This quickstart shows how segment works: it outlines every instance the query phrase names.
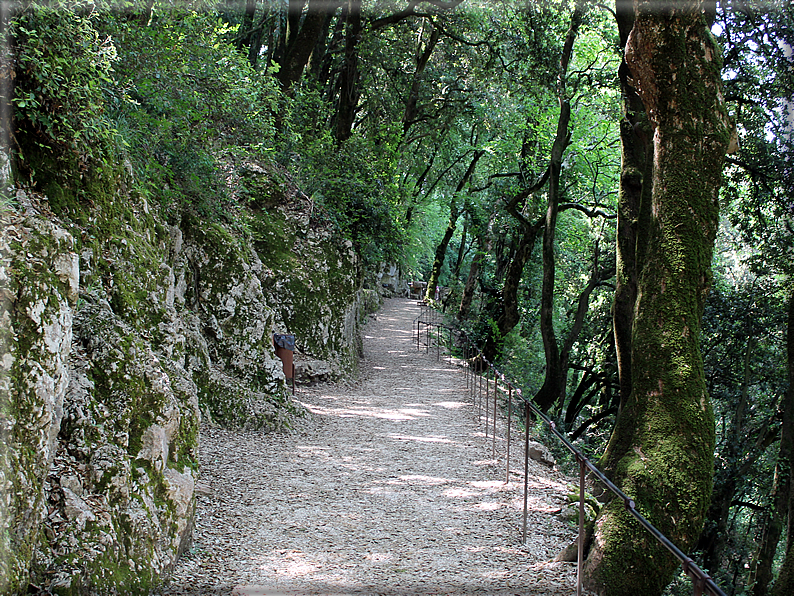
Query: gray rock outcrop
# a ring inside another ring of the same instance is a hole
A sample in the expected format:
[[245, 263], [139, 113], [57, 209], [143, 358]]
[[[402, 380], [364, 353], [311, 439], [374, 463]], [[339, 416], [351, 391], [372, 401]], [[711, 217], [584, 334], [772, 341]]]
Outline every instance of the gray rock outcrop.
[[[360, 351], [360, 323], [379, 302], [378, 293], [362, 290], [360, 264], [352, 246], [312, 219], [309, 201], [293, 190], [280, 196], [269, 195], [237, 213], [238, 224], [201, 221], [189, 214], [169, 223], [142, 199], [96, 203], [75, 218], [57, 218], [49, 210], [45, 196], [19, 191], [17, 210], [3, 214], [4, 231], [0, 241], [0, 560], [0, 593], [24, 593], [30, 585], [59, 594], [145, 594], [165, 579], [179, 556], [190, 544], [200, 466], [200, 422], [273, 430], [284, 428], [303, 411], [291, 399], [273, 344], [273, 332], [295, 334], [298, 360], [306, 381], [328, 380], [355, 373]], [[256, 180], [270, 171], [249, 167], [245, 173], [247, 193], [273, 186]]]

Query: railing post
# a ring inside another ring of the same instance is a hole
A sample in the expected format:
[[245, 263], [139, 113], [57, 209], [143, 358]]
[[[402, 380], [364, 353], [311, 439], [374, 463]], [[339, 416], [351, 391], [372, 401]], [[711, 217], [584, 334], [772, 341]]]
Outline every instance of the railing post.
[[508, 415], [507, 420], [506, 443], [506, 484], [509, 484], [510, 480], [510, 438], [511, 428], [512, 406], [512, 386], [508, 381]]
[[485, 379], [486, 381], [486, 390], [484, 403], [485, 415], [485, 436], [487, 441], [488, 436], [489, 416], [489, 386], [488, 369], [486, 369]]
[[485, 371], [480, 370], [480, 389], [477, 395], [477, 417], [478, 415], [477, 421], [479, 422], [482, 418], [482, 377]]
[[[623, 501], [629, 513], [682, 563], [686, 574], [693, 579], [694, 596], [727, 596], [719, 586], [673, 543], [636, 510], [635, 502], [617, 487], [597, 468], [556, 428], [556, 424], [524, 397], [519, 387], [515, 387], [516, 394], [524, 404], [525, 429], [523, 514], [522, 527], [522, 543], [526, 546], [528, 530], [528, 499], [530, 414], [534, 412], [575, 457], [580, 466], [579, 499], [579, 522], [577, 544], [577, 595], [581, 596], [583, 589], [583, 576], [585, 533], [585, 481], [588, 469], [608, 489]], [[490, 380], [487, 376], [489, 368], [494, 372], [493, 453], [495, 458], [496, 420], [498, 404], [498, 371], [487, 363], [475, 345], [469, 342], [468, 336], [464, 332], [467, 366], [472, 370], [467, 370], [467, 385], [477, 410], [477, 422], [481, 421], [483, 402], [485, 409], [487, 438], [490, 413]], [[510, 453], [513, 387], [510, 381], [503, 378], [508, 387], [507, 430], [506, 435], [506, 484], [510, 483]], [[483, 399], [483, 375], [486, 375], [486, 394]], [[422, 321], [428, 328], [435, 323]], [[431, 318], [436, 316], [436, 312], [429, 312]], [[450, 343], [452, 343], [452, 331], [450, 331]], [[476, 351], [477, 357], [469, 356]], [[421, 331], [417, 328], [417, 338]]]
[[522, 544], [526, 544], [527, 536], [527, 522], [528, 500], [528, 463], [529, 457], [528, 453], [529, 443], [529, 418], [530, 408], [528, 403], [525, 403], [525, 438], [524, 461], [524, 484], [523, 507], [523, 521], [522, 525], [523, 531], [522, 536]]
[[479, 375], [478, 384], [478, 422], [480, 421], [482, 413], [481, 411], [482, 401], [482, 391], [483, 371], [480, 371]]
[[492, 444], [492, 457], [494, 460], [496, 465], [496, 422], [498, 403], [498, 379], [495, 369], [494, 372], [494, 400], [493, 421]]
[[479, 423], [480, 417], [480, 403], [481, 381], [481, 372], [478, 372], [476, 381], [475, 394], [475, 400], [477, 412], [477, 420]]
[[577, 596], [582, 596], [582, 586], [583, 578], [582, 574], [584, 558], [585, 534], [584, 529], [585, 507], [585, 484], [586, 468], [584, 460], [577, 453], [576, 458], [579, 465], [579, 516], [578, 539], [577, 572]]
[[705, 580], [702, 578], [697, 578], [693, 580], [694, 591], [693, 596], [702, 596], [705, 583]]
[[469, 387], [469, 366], [468, 359], [465, 359], [464, 364], [464, 369], [466, 385], [466, 388], [468, 391]]
[[472, 364], [471, 357], [468, 360], [470, 380], [469, 385], [469, 397], [473, 399], [474, 393], [474, 370]]

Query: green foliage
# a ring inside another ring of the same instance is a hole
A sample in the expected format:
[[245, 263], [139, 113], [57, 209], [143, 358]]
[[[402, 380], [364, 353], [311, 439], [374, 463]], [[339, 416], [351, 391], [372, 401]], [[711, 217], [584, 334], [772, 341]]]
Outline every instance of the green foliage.
[[[115, 46], [110, 38], [101, 36], [96, 29], [97, 14], [87, 10], [90, 4], [78, 1], [59, 0], [43, 4], [30, 3], [11, 20], [9, 31], [16, 58], [14, 95], [11, 99], [19, 131], [14, 135], [20, 145], [32, 144], [46, 151], [72, 154], [78, 161], [82, 171], [91, 163], [102, 162], [108, 158], [109, 148], [115, 143], [115, 133], [106, 116], [106, 94], [112, 91], [112, 67], [117, 58]], [[24, 148], [19, 158], [25, 160]]]
[[126, 96], [114, 106], [113, 116], [128, 144], [130, 158], [145, 184], [144, 192], [157, 198], [166, 206], [175, 205], [190, 208], [200, 215], [218, 217], [226, 212], [234, 193], [226, 185], [227, 170], [235, 163], [235, 156], [266, 160], [273, 148], [274, 118], [278, 95], [274, 81], [264, 73], [253, 70], [245, 59], [225, 41], [229, 29], [210, 12], [199, 13], [182, 10], [173, 10], [153, 18], [148, 26], [142, 27], [137, 19], [123, 14], [108, 17], [105, 25], [121, 48], [117, 76]]
[[366, 137], [357, 133], [340, 146], [328, 130], [317, 130], [316, 111], [307, 108], [317, 96], [305, 94], [300, 97], [307, 101], [308, 105], [298, 106], [288, 132], [290, 136], [285, 151], [303, 189], [338, 230], [341, 236], [351, 239], [366, 268], [374, 269], [382, 262], [393, 262], [400, 259], [405, 238], [404, 232], [399, 222], [400, 191], [398, 187], [399, 169], [397, 148], [398, 136], [395, 127], [382, 127], [377, 135]]

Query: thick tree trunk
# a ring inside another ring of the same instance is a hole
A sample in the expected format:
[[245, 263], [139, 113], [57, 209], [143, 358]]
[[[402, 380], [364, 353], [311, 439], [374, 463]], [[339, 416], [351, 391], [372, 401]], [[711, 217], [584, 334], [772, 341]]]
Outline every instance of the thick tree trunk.
[[339, 98], [336, 116], [336, 140], [340, 143], [350, 138], [359, 96], [358, 81], [359, 77], [358, 66], [358, 45], [361, 39], [362, 32], [361, 11], [361, 0], [348, 0], [346, 15], [345, 44], [344, 57], [339, 86]]
[[[725, 153], [729, 143], [731, 129], [721, 90], [719, 52], [703, 19], [701, 2], [668, 3], [663, 10], [652, 0], [636, 0], [636, 20], [626, 48], [626, 59], [654, 129], [654, 168], [648, 245], [638, 283], [631, 352], [632, 391], [619, 417], [602, 462], [619, 486], [635, 500], [638, 510], [686, 552], [698, 538], [710, 500], [713, 473], [714, 419], [705, 383], [699, 345], [703, 307], [711, 277], [710, 267], [718, 220], [717, 196]], [[621, 501], [614, 500], [601, 509], [585, 568], [585, 585], [597, 594], [613, 596], [660, 595], [680, 564], [631, 517]]]
[[463, 291], [461, 301], [457, 315], [458, 321], [463, 322], [467, 318], [470, 311], [476, 285], [483, 260], [490, 249], [490, 236], [488, 231], [477, 237], [477, 249], [470, 265], [469, 272]]
[[[563, 149], [565, 140], [552, 159], [548, 198], [548, 205], [546, 214], [542, 248], [543, 260], [543, 271], [540, 314], [540, 330], [543, 343], [546, 366], [543, 384], [533, 399], [543, 411], [547, 411], [565, 391], [565, 378], [562, 374], [559, 348], [553, 322], [553, 303], [556, 269], [555, 265], [554, 244], [559, 202], [559, 183]], [[570, 105], [564, 101], [561, 106], [561, 112], [558, 124], [557, 140], [567, 138], [567, 128], [570, 117]]]
[[285, 95], [292, 95], [294, 86], [301, 78], [305, 68], [323, 30], [329, 8], [327, 0], [309, 0], [301, 23], [301, 13], [305, 2], [290, 0], [288, 20], [289, 26], [288, 38], [285, 53], [276, 77], [281, 84]]
[[518, 290], [525, 266], [530, 257], [546, 218], [542, 218], [532, 226], [522, 226], [523, 232], [513, 257], [507, 267], [502, 293], [501, 307], [496, 318], [496, 332], [491, 331], [485, 341], [482, 348], [483, 354], [487, 360], [493, 362], [495, 358], [502, 339], [513, 330], [520, 320], [518, 305]]
[[317, 41], [309, 59], [306, 70], [314, 81], [320, 82], [323, 87], [326, 81], [321, 81], [321, 73], [325, 65], [331, 61], [331, 57], [328, 51], [329, 44], [328, 43], [331, 26], [338, 7], [336, 6], [329, 6], [326, 10], [322, 26]]
[[571, 19], [571, 23], [567, 33], [561, 60], [558, 91], [560, 110], [555, 139], [552, 147], [549, 171], [548, 205], [546, 214], [542, 248], [543, 260], [543, 277], [541, 294], [540, 327], [546, 363], [544, 383], [533, 399], [543, 411], [547, 411], [554, 403], [564, 395], [567, 379], [567, 367], [563, 366], [560, 357], [560, 351], [553, 322], [555, 276], [556, 270], [554, 250], [557, 218], [560, 200], [560, 180], [563, 154], [570, 140], [569, 128], [571, 109], [566, 90], [567, 68], [572, 55], [573, 47], [583, 15], [582, 4], [577, 4]]
[[344, 41], [344, 27], [347, 20], [347, 4], [343, 3], [341, 11], [334, 24], [330, 40], [326, 49], [322, 62], [319, 66], [319, 72], [317, 76], [318, 86], [324, 91], [328, 101], [332, 101], [336, 90], [334, 68], [333, 70], [334, 62], [333, 56], [340, 51]]
[[[651, 183], [653, 164], [650, 124], [640, 97], [629, 82], [630, 76], [628, 66], [623, 59], [619, 69], [623, 117], [620, 124], [621, 152], [621, 171], [618, 201], [616, 244], [616, 282], [613, 307], [613, 328], [615, 339], [620, 391], [620, 410], [624, 406], [631, 391], [631, 334], [636, 299], [638, 267], [642, 265], [642, 255], [636, 250], [645, 246], [643, 241], [638, 242], [638, 235], [647, 236], [647, 222], [650, 215]], [[634, 20], [633, 0], [617, 0], [616, 5], [616, 14], [621, 46], [625, 48]]]
[[[794, 476], [794, 445], [789, 444], [788, 458], [790, 466], [788, 472], [789, 483], [788, 500], [788, 518], [786, 554], [772, 592], [772, 596], [786, 596], [794, 593], [794, 484], [791, 480]], [[788, 389], [785, 399], [786, 399], [785, 412], [794, 409], [794, 287], [790, 289], [787, 330]], [[788, 440], [791, 441], [792, 429], [794, 422], [790, 416], [787, 421], [784, 415], [784, 426], [782, 432], [788, 435]]]
[[[519, 322], [517, 290], [527, 261], [534, 247], [538, 235], [543, 228], [543, 285], [541, 299], [541, 328], [547, 364], [545, 381], [541, 390], [535, 397], [536, 402], [541, 397], [541, 403], [545, 403], [545, 396], [555, 393], [548, 388], [559, 385], [556, 365], [548, 366], [549, 362], [559, 362], [559, 352], [552, 322], [555, 267], [553, 253], [556, 222], [560, 199], [559, 182], [563, 153], [569, 142], [570, 104], [566, 96], [566, 75], [574, 44], [583, 15], [583, 3], [578, 3], [571, 17], [571, 23], [564, 42], [558, 74], [558, 94], [560, 109], [556, 134], [552, 147], [549, 165], [545, 173], [534, 185], [515, 196], [506, 208], [521, 225], [522, 231], [518, 246], [507, 269], [496, 330], [490, 332], [483, 346], [483, 354], [488, 360], [493, 361], [502, 340]], [[547, 213], [534, 224], [530, 224], [516, 209], [517, 203], [539, 190], [549, 182]]]
[[453, 198], [450, 208], [450, 216], [447, 227], [441, 240], [435, 251], [434, 260], [426, 292], [425, 299], [430, 300], [434, 299], [444, 261], [449, 243], [455, 231], [460, 212], [457, 207], [455, 200]]

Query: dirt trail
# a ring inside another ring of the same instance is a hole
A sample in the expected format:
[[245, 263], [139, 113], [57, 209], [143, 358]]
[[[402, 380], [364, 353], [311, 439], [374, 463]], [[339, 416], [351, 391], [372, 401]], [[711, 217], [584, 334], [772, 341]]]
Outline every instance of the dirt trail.
[[528, 545], [521, 545], [522, 467], [516, 462], [510, 485], [504, 483], [504, 464], [494, 462], [467, 390], [463, 370], [416, 349], [412, 335], [412, 323], [419, 311], [415, 302], [393, 298], [364, 329], [364, 358], [361, 377], [354, 387], [332, 385], [299, 390], [296, 397], [313, 414], [292, 433], [281, 435], [202, 428], [202, 473], [194, 549], [182, 559], [165, 594], [234, 594], [238, 596], [268, 594], [485, 594], [567, 595], [575, 593], [575, 565], [549, 562], [575, 536], [570, 526], [553, 514], [561, 508], [571, 480], [532, 461], [529, 533]]

